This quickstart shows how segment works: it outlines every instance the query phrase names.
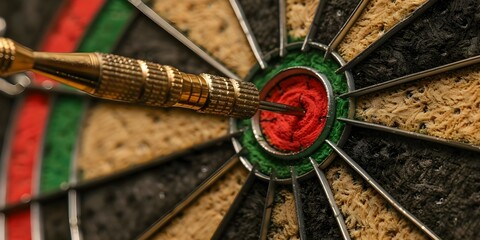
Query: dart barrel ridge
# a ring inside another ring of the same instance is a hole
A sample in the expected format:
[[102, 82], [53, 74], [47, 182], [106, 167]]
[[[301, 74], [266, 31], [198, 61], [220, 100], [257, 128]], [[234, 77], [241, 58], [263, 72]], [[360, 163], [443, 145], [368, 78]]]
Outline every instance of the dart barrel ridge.
[[251, 118], [259, 108], [260, 103], [258, 90], [253, 83], [207, 74], [194, 75], [182, 72], [173, 67], [110, 54], [98, 53], [55, 53], [35, 52], [9, 39], [0, 38], [0, 75], [8, 75], [18, 72], [30, 70], [45, 75], [55, 80], [83, 91], [100, 98], [157, 107], [180, 107], [195, 110], [199, 112], [229, 116], [237, 118]]

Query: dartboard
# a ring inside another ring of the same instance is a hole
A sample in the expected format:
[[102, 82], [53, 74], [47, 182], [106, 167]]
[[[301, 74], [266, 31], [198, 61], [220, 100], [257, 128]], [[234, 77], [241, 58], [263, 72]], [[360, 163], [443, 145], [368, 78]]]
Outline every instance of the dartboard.
[[[0, 33], [38, 51], [61, 52], [106, 52], [168, 65], [193, 74], [208, 73], [252, 82], [261, 90], [260, 99], [298, 106], [306, 110], [303, 117], [260, 111], [250, 119], [234, 119], [171, 108], [154, 108], [96, 99], [34, 73], [23, 73], [1, 79], [0, 102], [0, 233], [2, 239], [422, 239], [479, 239], [480, 220], [480, 68], [480, 3], [476, 0], [277, 0], [91, 0], [0, 1]], [[32, 82], [19, 86], [22, 79]]]

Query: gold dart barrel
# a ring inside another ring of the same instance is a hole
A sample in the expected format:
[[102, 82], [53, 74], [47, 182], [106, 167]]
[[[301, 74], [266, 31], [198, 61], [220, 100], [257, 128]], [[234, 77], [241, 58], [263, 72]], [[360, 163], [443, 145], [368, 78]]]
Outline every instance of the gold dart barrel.
[[258, 89], [251, 83], [208, 74], [195, 75], [182, 72], [173, 67], [124, 57], [110, 54], [96, 53], [57, 53], [35, 52], [9, 39], [0, 38], [0, 76], [8, 75], [18, 72], [30, 70], [45, 75], [55, 80], [100, 98], [159, 107], [179, 107], [191, 109], [204, 113], [209, 113], [241, 118], [250, 118], [256, 113], [260, 104]]

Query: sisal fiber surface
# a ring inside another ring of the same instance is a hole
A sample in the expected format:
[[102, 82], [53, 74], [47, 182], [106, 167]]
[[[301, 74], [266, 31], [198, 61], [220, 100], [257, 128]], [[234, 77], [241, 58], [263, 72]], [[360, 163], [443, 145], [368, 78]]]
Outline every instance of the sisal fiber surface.
[[[18, 116], [12, 130], [13, 132], [10, 144], [9, 155], [5, 159], [7, 168], [4, 170], [6, 174], [5, 191], [5, 203], [16, 203], [27, 197], [31, 196], [35, 191], [35, 175], [38, 164], [41, 145], [49, 110], [49, 96], [35, 92], [31, 92], [23, 99], [18, 111]], [[6, 239], [25, 239], [31, 237], [31, 214], [29, 208], [18, 212], [8, 215], [5, 222], [6, 234]]]
[[438, 1], [410, 24], [396, 34], [370, 55], [352, 70], [357, 88], [363, 87], [382, 82], [406, 75], [475, 56], [480, 54], [480, 18], [477, 13], [480, 12], [480, 5], [477, 0], [460, 0], [456, 1]]
[[319, 2], [319, 0], [286, 0], [286, 19], [288, 36], [290, 41], [298, 41], [306, 37], [308, 33], [309, 29]]
[[136, 173], [109, 183], [81, 192], [82, 199], [81, 203], [82, 207], [82, 230], [86, 239], [133, 239], [137, 237], [159, 218], [165, 214], [189, 194], [197, 186], [234, 154], [234, 150], [229, 142], [225, 142], [185, 155], [181, 156], [145, 171]]
[[247, 171], [243, 165], [238, 164], [206, 191], [195, 201], [191, 205], [185, 209], [156, 235], [153, 239], [188, 239], [197, 240], [210, 239], [225, 214], [245, 181], [247, 175]]
[[245, 14], [245, 16], [261, 49], [264, 54], [274, 49], [279, 47], [279, 5], [278, 0], [240, 0], [239, 2]]
[[261, 111], [260, 118], [260, 125], [266, 137], [269, 144], [282, 151], [300, 151], [305, 148], [311, 146], [321, 133], [326, 123], [326, 117], [329, 109], [327, 93], [323, 84], [315, 78], [305, 75], [298, 75], [287, 78], [278, 83], [278, 87], [274, 88], [269, 91], [265, 100], [271, 102], [279, 103], [302, 108], [305, 112], [305, 116], [294, 116], [265, 111]]
[[363, 11], [362, 15], [357, 20], [338, 47], [338, 51], [345, 61], [349, 61], [356, 56], [384, 34], [400, 21], [407, 17], [427, 0], [372, 0]]
[[49, 122], [46, 130], [43, 148], [43, 159], [41, 165], [41, 173], [39, 187], [39, 192], [46, 192], [59, 189], [64, 184], [68, 183], [71, 170], [71, 160], [74, 154], [74, 149], [77, 142], [78, 133], [80, 128], [80, 124], [85, 107], [84, 99], [71, 96], [57, 96], [52, 105]]
[[326, 0], [324, 9], [321, 14], [320, 24], [319, 24], [316, 36], [314, 37], [315, 41], [323, 44], [328, 45], [347, 20], [359, 2], [359, 0]]
[[35, 49], [38, 47], [56, 14], [56, 13], [65, 1], [61, 0], [18, 0], [16, 1], [0, 1], [0, 15], [7, 23], [7, 29], [6, 36], [30, 48]]
[[48, 240], [65, 239], [71, 239], [70, 230], [69, 220], [68, 205], [68, 200], [66, 196], [57, 200], [50, 201], [45, 203], [41, 204], [41, 220], [42, 230], [44, 234], [44, 239]]
[[[344, 147], [345, 151], [390, 193], [397, 201], [440, 236], [445, 239], [478, 239], [480, 234], [477, 230], [480, 226], [480, 200], [477, 195], [480, 187], [480, 164], [478, 160], [478, 153], [453, 148], [418, 140], [414, 140], [407, 138], [370, 130], [353, 129], [352, 136]], [[377, 224], [383, 222], [372, 221]]]
[[[170, 154], [217, 137], [227, 134], [227, 119], [206, 115], [194, 114], [190, 111], [178, 109], [155, 109], [108, 103], [102, 103], [91, 108], [88, 114], [86, 124], [82, 133], [82, 143], [80, 148], [78, 165], [83, 174], [83, 179], [89, 179], [125, 169], [132, 166], [145, 162], [157, 157]], [[192, 116], [196, 117], [192, 121]]]
[[377, 94], [373, 94], [360, 98], [357, 103], [356, 117], [365, 121], [376, 123], [433, 136], [468, 143], [480, 146], [480, 65], [434, 76], [428, 79], [403, 86], [396, 89], [383, 91]]
[[[326, 174], [333, 192], [337, 204], [342, 212], [351, 237], [355, 239], [426, 239], [416, 228], [411, 226], [409, 222], [405, 220], [393, 209], [371, 188], [358, 176], [353, 173], [348, 167], [338, 163], [333, 163], [333, 165], [327, 168]], [[321, 238], [327, 238], [338, 239], [334, 236], [340, 237], [337, 224], [332, 214], [326, 198], [321, 190], [317, 179], [310, 179], [300, 183], [307, 233], [312, 239]], [[269, 239], [298, 239], [298, 230], [293, 193], [289, 190], [284, 188], [277, 194], [269, 232]]]
[[182, 71], [195, 74], [206, 73], [218, 74], [212, 66], [211, 66], [177, 40], [171, 35], [165, 31], [143, 14], [139, 14], [133, 21], [127, 30], [125, 35], [120, 39], [117, 50], [116, 48], [114, 53], [120, 55], [144, 60], [177, 67]]
[[161, 1], [157, 0], [153, 2], [153, 8], [157, 13], [170, 22], [179, 30], [185, 34], [191, 40], [203, 48], [214, 57], [222, 62], [228, 67], [234, 71], [241, 77], [245, 76], [256, 61], [243, 32], [239, 24], [236, 16], [228, 1], [222, 0], [191, 0], [181, 1], [173, 0]]
[[283, 187], [277, 187], [276, 192], [274, 200], [274, 204], [271, 217], [268, 235], [268, 239], [276, 239], [280, 240], [295, 239], [299, 239], [298, 230], [298, 224], [296, 214], [296, 209], [294, 200], [294, 196], [292, 192], [291, 188]]
[[326, 175], [330, 183], [336, 202], [344, 216], [345, 222], [350, 234], [353, 239], [426, 239], [418, 230], [411, 226], [409, 222], [401, 217], [393, 208], [389, 207], [382, 197], [372, 188], [352, 171], [344, 165], [339, 163], [337, 158], [337, 162], [328, 168]]
[[327, 198], [321, 186], [320, 181], [315, 176], [310, 179], [308, 179], [299, 183], [300, 186], [301, 198], [303, 210], [305, 227], [307, 239], [342, 239], [341, 234], [337, 223], [335, 219]]
[[255, 179], [251, 189], [246, 193], [246, 196], [237, 211], [232, 220], [228, 225], [222, 239], [240, 239], [251, 240], [258, 239], [260, 232], [261, 224], [268, 186], [268, 183], [264, 182], [259, 179]]

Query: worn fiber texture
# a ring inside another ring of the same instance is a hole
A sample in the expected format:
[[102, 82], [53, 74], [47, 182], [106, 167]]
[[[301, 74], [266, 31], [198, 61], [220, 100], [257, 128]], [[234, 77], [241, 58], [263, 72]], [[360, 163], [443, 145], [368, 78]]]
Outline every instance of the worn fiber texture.
[[235, 153], [230, 143], [226, 142], [207, 148], [195, 153], [185, 155], [154, 168], [95, 188], [81, 193], [82, 228], [85, 239], [134, 239], [158, 219], [165, 214], [183, 199], [197, 186], [230, 157]]
[[117, 45], [118, 41], [122, 36], [126, 28], [136, 12], [134, 6], [127, 1], [107, 0], [101, 9], [100, 13], [95, 18], [88, 28], [88, 30], [85, 34], [77, 50], [81, 52], [99, 52], [110, 53]]
[[279, 47], [279, 7], [278, 0], [238, 0], [245, 14], [246, 18], [261, 49], [264, 54], [274, 49]]
[[54, 19], [57, 12], [62, 4], [63, 0], [21, 0], [13, 1], [5, 0], [0, 2], [0, 15], [7, 23], [7, 31], [6, 36], [11, 38], [20, 43], [30, 48], [37, 48], [42, 40], [42, 39], [52, 20]]
[[250, 48], [235, 14], [228, 1], [222, 0], [188, 0], [184, 1], [170, 0], [157, 0], [153, 2], [153, 9], [161, 16], [171, 22], [174, 26], [185, 34], [191, 40], [211, 54], [214, 57], [222, 62], [241, 77], [245, 77], [251, 67], [256, 63], [255, 58]]
[[290, 41], [297, 41], [305, 38], [308, 33], [309, 29], [319, 2], [319, 0], [286, 0], [286, 19], [288, 35]]
[[3, 143], [5, 139], [4, 139], [6, 135], [5, 135], [9, 129], [7, 129], [9, 121], [12, 108], [13, 100], [13, 99], [0, 95], [0, 149], [2, 149]]
[[338, 51], [346, 61], [349, 61], [365, 49], [372, 43], [382, 36], [386, 32], [392, 28], [396, 24], [407, 17], [427, 0], [373, 0], [367, 5], [362, 14], [357, 20], [338, 47]]
[[202, 73], [216, 73], [213, 67], [204, 61], [197, 55], [169, 34], [143, 14], [140, 14], [135, 18], [124, 36], [119, 42], [119, 47], [113, 52], [120, 55], [173, 66], [185, 72], [197, 74]]
[[[357, 239], [426, 239], [417, 229], [411, 226], [409, 221], [402, 218], [394, 209], [390, 207], [380, 195], [350, 169], [344, 165], [337, 163], [327, 169], [326, 176], [330, 183], [336, 202], [340, 209], [344, 217], [346, 225], [352, 238]], [[341, 160], [337, 159], [337, 162]]]
[[317, 33], [315, 37], [315, 41], [323, 44], [328, 45], [338, 32], [349, 17], [359, 2], [359, 0], [326, 0], [324, 9], [321, 14], [320, 24], [317, 28]]
[[480, 12], [480, 5], [477, 0], [458, 0], [456, 1], [438, 1], [421, 16], [399, 32], [361, 63], [353, 69], [354, 77], [357, 88], [367, 86], [413, 73], [467, 58], [480, 54], [480, 17], [478, 13]]
[[301, 150], [311, 146], [319, 136], [325, 126], [327, 114], [329, 109], [327, 92], [324, 85], [315, 78], [305, 75], [295, 75], [287, 78], [278, 83], [276, 88], [271, 89], [267, 94], [266, 101], [284, 104], [296, 107], [301, 107], [304, 111], [304, 116], [295, 116], [287, 115], [266, 111], [261, 111], [259, 119], [261, 129], [269, 144], [277, 149], [281, 151], [293, 152]]
[[274, 202], [270, 223], [268, 235], [268, 239], [282, 240], [295, 239], [299, 239], [298, 226], [294, 196], [291, 189], [285, 186], [277, 187]]
[[44, 239], [47, 240], [70, 239], [70, 230], [68, 210], [68, 199], [66, 197], [51, 201], [50, 201], [41, 205], [41, 214], [42, 218], [41, 220], [42, 230], [44, 234]]
[[82, 135], [82, 143], [80, 148], [78, 165], [83, 174], [83, 178], [87, 179], [104, 175], [146, 162], [154, 158], [170, 154], [217, 137], [227, 134], [227, 120], [213, 116], [196, 114], [188, 110], [176, 109], [159, 109], [145, 108], [108, 103], [102, 103], [91, 108]]
[[239, 191], [245, 180], [247, 175], [247, 171], [243, 165], [239, 164], [228, 172], [212, 186], [201, 195], [198, 199], [185, 209], [156, 235], [153, 239], [188, 239], [197, 240], [210, 239]]
[[[49, 98], [47, 95], [35, 92], [30, 92], [27, 96], [22, 99], [22, 103], [19, 107], [18, 116], [12, 129], [12, 133], [13, 139], [10, 140], [10, 148], [7, 157], [2, 161], [7, 161], [6, 168], [1, 170], [5, 172], [5, 185], [3, 186], [5, 193], [5, 203], [14, 203], [19, 202], [23, 199], [32, 195], [36, 186], [35, 171], [38, 164], [41, 146], [49, 109]], [[8, 215], [5, 222], [6, 239], [25, 239], [31, 236], [31, 213], [28, 208], [21, 211]]]
[[260, 232], [261, 225], [267, 192], [268, 187], [268, 183], [264, 182], [257, 178], [241, 204], [239, 208], [228, 225], [222, 239], [238, 239], [251, 240], [258, 239]]
[[437, 234], [445, 239], [479, 239], [480, 217], [480, 199], [478, 195], [480, 187], [480, 163], [478, 159], [478, 153], [448, 147], [422, 141], [395, 136], [389, 134], [368, 130], [354, 129], [352, 136], [345, 147], [346, 152], [354, 159], [397, 200]]
[[307, 239], [342, 239], [339, 228], [325, 194], [318, 179], [316, 178], [312, 178], [300, 182], [299, 184], [301, 192], [301, 200], [303, 205], [303, 209], [305, 228]]
[[77, 139], [83, 112], [85, 108], [84, 99], [71, 96], [58, 96], [52, 107], [43, 147], [43, 158], [41, 166], [40, 187], [40, 192], [44, 192], [59, 189], [62, 184], [68, 183], [71, 166], [70, 162], [74, 154], [74, 149]]
[[406, 130], [471, 144], [480, 145], [480, 65], [434, 76], [428, 79], [403, 86], [393, 90], [389, 90], [363, 97], [358, 100], [357, 105], [356, 117], [365, 121], [381, 124]]

